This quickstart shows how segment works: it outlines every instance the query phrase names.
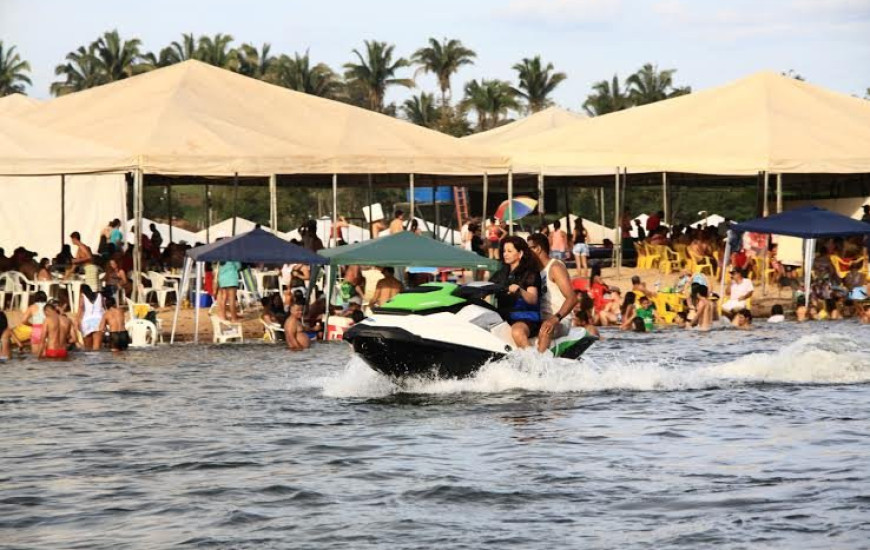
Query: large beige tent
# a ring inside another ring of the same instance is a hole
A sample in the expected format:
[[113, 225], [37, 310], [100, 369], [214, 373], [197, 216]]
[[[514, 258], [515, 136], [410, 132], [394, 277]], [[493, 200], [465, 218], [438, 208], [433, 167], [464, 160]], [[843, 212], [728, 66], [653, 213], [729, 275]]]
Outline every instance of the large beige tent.
[[135, 155], [141, 172], [171, 175], [228, 176], [238, 173], [247, 176], [269, 176], [275, 174], [408, 174], [475, 175], [506, 170], [509, 160], [495, 153], [465, 144], [457, 139], [398, 119], [337, 102], [289, 90], [192, 60], [124, 80], [55, 99], [28, 116], [30, 120], [56, 131], [92, 138]]
[[648, 105], [581, 121], [525, 139], [511, 142], [514, 166], [542, 167], [543, 172], [550, 175], [613, 174], [616, 167], [625, 167], [630, 172], [673, 172], [726, 175], [754, 175], [758, 173], [870, 173], [870, 102], [816, 86], [771, 72], [761, 72], [726, 85]]
[[568, 125], [569, 124], [587, 118], [583, 115], [553, 106], [507, 124], [462, 138], [463, 142], [484, 146], [504, 154], [503, 148], [510, 142], [515, 140], [533, 137], [543, 132]]
[[0, 97], [0, 118], [7, 116], [20, 116], [37, 108], [42, 102], [36, 99], [20, 94], [16, 93], [6, 96]]

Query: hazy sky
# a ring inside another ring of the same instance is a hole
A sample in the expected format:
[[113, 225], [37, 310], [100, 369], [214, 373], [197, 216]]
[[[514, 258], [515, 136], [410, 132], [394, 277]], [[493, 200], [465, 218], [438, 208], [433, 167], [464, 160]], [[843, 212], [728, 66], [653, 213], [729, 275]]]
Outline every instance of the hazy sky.
[[[515, 79], [511, 66], [524, 57], [539, 54], [569, 76], [553, 96], [561, 106], [578, 111], [593, 82], [618, 74], [623, 78], [647, 62], [678, 69], [675, 82], [701, 90], [765, 69], [797, 72], [811, 82], [859, 96], [870, 86], [870, 0], [445, 0], [422, 2], [391, 0], [319, 0], [299, 1], [151, 0], [144, 2], [97, 0], [0, 0], [0, 37], [6, 45], [16, 45], [21, 55], [31, 63], [33, 85], [28, 94], [47, 99], [55, 65], [61, 63], [66, 53], [95, 40], [103, 31], [117, 29], [124, 38], [140, 37], [146, 50], [157, 51], [186, 32], [198, 34], [230, 33], [238, 44], [271, 42], [274, 54], [310, 50], [313, 61], [324, 61], [338, 71], [366, 38], [393, 42], [399, 54], [407, 57], [430, 37], [458, 38], [479, 54], [476, 65], [462, 70], [454, 79], [454, 89], [460, 94], [463, 82], [475, 77]], [[418, 89], [434, 91], [433, 78], [419, 77]], [[393, 91], [389, 100], [405, 98], [409, 92]]]

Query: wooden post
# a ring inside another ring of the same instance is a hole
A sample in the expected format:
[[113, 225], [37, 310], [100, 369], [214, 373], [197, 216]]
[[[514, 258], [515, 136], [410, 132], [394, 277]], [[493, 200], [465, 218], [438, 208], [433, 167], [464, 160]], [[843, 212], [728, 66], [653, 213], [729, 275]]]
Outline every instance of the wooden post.
[[233, 190], [232, 227], [232, 236], [236, 236], [236, 225], [237, 211], [238, 189], [238, 173], [235, 172], [233, 182]]
[[270, 209], [270, 226], [273, 232], [278, 232], [277, 197], [277, 175], [272, 173], [269, 177]]

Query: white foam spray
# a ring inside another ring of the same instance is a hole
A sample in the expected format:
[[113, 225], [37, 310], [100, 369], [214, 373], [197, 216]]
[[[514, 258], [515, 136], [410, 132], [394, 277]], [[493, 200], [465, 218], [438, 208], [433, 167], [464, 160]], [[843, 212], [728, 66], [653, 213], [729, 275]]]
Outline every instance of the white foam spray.
[[679, 391], [756, 384], [850, 384], [870, 382], [870, 358], [852, 338], [828, 334], [806, 336], [772, 353], [753, 353], [727, 363], [696, 367], [651, 359], [626, 359], [637, 354], [627, 354], [595, 361], [585, 358], [578, 362], [542, 356], [532, 351], [517, 352], [504, 359], [484, 366], [475, 376], [461, 380], [406, 379], [401, 385], [371, 370], [361, 359], [354, 357], [343, 372], [322, 380], [323, 394], [329, 397], [381, 397], [400, 392], [427, 394], [498, 393], [517, 390], [558, 393], [616, 391]]

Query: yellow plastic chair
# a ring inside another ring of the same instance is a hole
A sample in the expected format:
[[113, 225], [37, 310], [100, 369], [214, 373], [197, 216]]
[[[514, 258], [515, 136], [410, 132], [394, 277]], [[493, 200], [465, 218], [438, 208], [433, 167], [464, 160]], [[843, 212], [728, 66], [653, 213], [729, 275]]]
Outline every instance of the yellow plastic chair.
[[659, 252], [661, 257], [660, 263], [659, 263], [661, 271], [666, 274], [669, 274], [680, 269], [683, 265], [680, 260], [679, 254], [668, 246], [662, 245]]
[[706, 274], [715, 278], [716, 274], [710, 258], [706, 256], [699, 257], [690, 250], [686, 249], [690, 259], [692, 272], [693, 274], [700, 273]]
[[655, 245], [652, 245], [644, 243], [643, 245], [647, 259], [647, 269], [653, 269], [657, 267], [660, 262], [661, 258], [657, 250]]
[[865, 257], [863, 256], [859, 258], [851, 259], [842, 258], [836, 255], [832, 254], [830, 256], [830, 260], [837, 275], [840, 279], [844, 278], [850, 270], [852, 265], [860, 262], [864, 268], [866, 274], [866, 267], [867, 263]]
[[637, 257], [637, 262], [636, 264], [638, 269], [647, 269], [648, 263], [644, 245], [634, 240], [633, 245], [635, 249]]

